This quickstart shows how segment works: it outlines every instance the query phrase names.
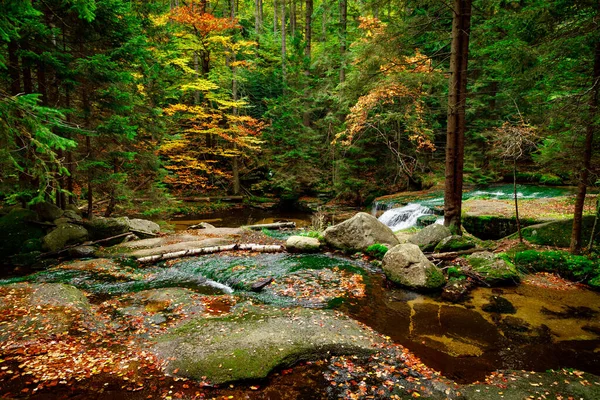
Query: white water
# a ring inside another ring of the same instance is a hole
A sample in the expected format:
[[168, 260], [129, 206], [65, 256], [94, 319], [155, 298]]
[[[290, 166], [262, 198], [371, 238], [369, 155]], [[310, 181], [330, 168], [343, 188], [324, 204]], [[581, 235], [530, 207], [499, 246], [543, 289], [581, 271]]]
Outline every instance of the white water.
[[209, 279], [208, 278], [204, 284], [219, 289], [226, 293], [230, 294], [234, 292], [234, 291], [231, 287]]
[[395, 208], [386, 211], [379, 217], [379, 221], [390, 227], [394, 231], [405, 229], [415, 226], [418, 218], [424, 215], [431, 215], [434, 213], [431, 209], [420, 204], [410, 203], [403, 207]]

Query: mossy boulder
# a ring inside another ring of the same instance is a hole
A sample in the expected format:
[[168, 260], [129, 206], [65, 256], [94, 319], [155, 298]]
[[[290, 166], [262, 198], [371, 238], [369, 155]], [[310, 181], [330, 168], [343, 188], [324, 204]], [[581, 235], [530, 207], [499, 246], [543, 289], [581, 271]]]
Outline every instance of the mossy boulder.
[[[532, 243], [540, 245], [546, 245], [560, 247], [569, 247], [571, 238], [573, 219], [553, 221], [534, 225], [522, 229], [523, 237]], [[582, 226], [582, 239], [583, 243], [588, 243], [592, 230], [594, 222], [594, 216], [589, 215], [583, 217]], [[600, 238], [600, 230], [597, 231], [595, 238], [596, 243]]]
[[35, 205], [35, 210], [41, 221], [53, 221], [63, 216], [64, 211], [55, 205], [51, 203], [47, 202], [42, 202]]
[[12, 210], [7, 214], [0, 218], [0, 255], [4, 261], [10, 256], [22, 252], [27, 252], [34, 251], [30, 244], [25, 244], [30, 240], [39, 239], [45, 235], [45, 230], [41, 227], [30, 222], [38, 220], [35, 212], [29, 210], [17, 208]]
[[476, 247], [476, 245], [474, 241], [466, 237], [457, 235], [452, 235], [441, 240], [436, 246], [434, 250], [435, 253], [452, 252], [466, 250]]
[[304, 236], [290, 236], [287, 240], [285, 245], [287, 251], [292, 252], [302, 253], [313, 252], [317, 252], [320, 247], [320, 243], [318, 239]]
[[95, 217], [84, 222], [85, 228], [89, 231], [90, 239], [97, 240], [112, 237], [129, 231], [129, 222], [123, 218], [113, 218]]
[[423, 251], [432, 251], [437, 245], [441, 241], [447, 237], [453, 236], [451, 232], [447, 227], [439, 224], [434, 224], [427, 226], [409, 238], [409, 242], [418, 246]]
[[83, 227], [79, 225], [69, 224], [62, 224], [42, 238], [43, 248], [49, 251], [56, 251], [61, 249], [67, 245], [84, 242], [88, 237], [88, 231]]
[[425, 227], [436, 223], [438, 216], [436, 215], [424, 215], [417, 218], [416, 225], [418, 227]]
[[386, 276], [392, 281], [400, 285], [414, 290], [423, 291], [429, 291], [441, 288], [445, 283], [445, 278], [441, 270], [431, 263], [422, 252], [417, 245], [408, 243], [395, 246], [388, 251], [383, 258], [382, 263], [382, 267]]
[[166, 334], [156, 338], [152, 350], [165, 364], [165, 369], [167, 373], [197, 380], [206, 380], [214, 384], [218, 384], [233, 381], [264, 378], [276, 368], [292, 366], [300, 361], [321, 359], [330, 355], [351, 355], [371, 354], [376, 350], [373, 345], [382, 341], [373, 331], [365, 328], [355, 321], [332, 311], [316, 310], [298, 308], [286, 310], [268, 306], [262, 307], [247, 306], [238, 308], [234, 314], [219, 318], [196, 318], [176, 327]]
[[398, 240], [390, 228], [371, 215], [363, 212], [359, 212], [351, 218], [339, 224], [327, 228], [323, 234], [324, 238], [328, 245], [335, 248], [350, 251], [364, 251], [370, 246], [376, 243], [388, 244], [393, 246], [399, 243]]
[[504, 254], [496, 254], [486, 251], [475, 253], [467, 258], [472, 269], [480, 275], [487, 283], [491, 285], [514, 284], [520, 282], [520, 276], [514, 264], [508, 260], [508, 257]]

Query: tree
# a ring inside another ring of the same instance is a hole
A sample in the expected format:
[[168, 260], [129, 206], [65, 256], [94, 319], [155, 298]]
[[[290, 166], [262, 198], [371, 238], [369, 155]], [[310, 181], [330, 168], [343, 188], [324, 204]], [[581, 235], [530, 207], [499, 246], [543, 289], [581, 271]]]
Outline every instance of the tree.
[[469, 51], [469, 42], [472, 0], [455, 0], [453, 10], [452, 39], [452, 48], [450, 62], [450, 71], [446, 151], [445, 190], [444, 197], [445, 205], [444, 224], [455, 234], [461, 234], [461, 213], [463, 178], [464, 152], [464, 137], [466, 126], [465, 113], [467, 94], [467, 71]]

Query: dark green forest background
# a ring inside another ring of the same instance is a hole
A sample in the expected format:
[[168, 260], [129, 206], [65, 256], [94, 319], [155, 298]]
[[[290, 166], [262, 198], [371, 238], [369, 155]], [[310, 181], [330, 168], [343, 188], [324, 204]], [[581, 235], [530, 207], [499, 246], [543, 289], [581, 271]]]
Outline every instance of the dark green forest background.
[[[106, 202], [106, 214], [133, 207], [147, 215], [163, 212], [170, 198], [203, 194], [236, 194], [259, 197], [270, 196], [291, 201], [304, 196], [321, 195], [354, 205], [366, 205], [377, 196], [408, 189], [424, 189], [443, 183], [452, 10], [445, 1], [351, 0], [197, 1], [169, 0], [0, 0], [0, 199], [7, 203], [34, 203], [48, 198], [62, 206], [72, 202]], [[465, 183], [487, 184], [512, 178], [515, 161], [520, 181], [553, 185], [578, 183], [587, 130], [596, 131], [600, 117], [597, 112], [598, 81], [594, 72], [595, 58], [600, 57], [600, 1], [535, 0], [518, 1], [474, 0], [469, 55]], [[594, 135], [591, 184], [598, 181], [598, 135]], [[511, 137], [524, 139], [518, 153], [510, 152]]]

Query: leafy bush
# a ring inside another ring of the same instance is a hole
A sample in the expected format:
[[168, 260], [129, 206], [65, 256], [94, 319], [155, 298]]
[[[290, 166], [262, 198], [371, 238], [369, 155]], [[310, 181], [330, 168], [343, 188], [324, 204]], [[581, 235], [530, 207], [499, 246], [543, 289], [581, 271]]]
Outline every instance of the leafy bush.
[[378, 259], [383, 259], [388, 250], [388, 247], [382, 244], [377, 243], [372, 245], [371, 245], [365, 250], [366, 254]]
[[533, 271], [539, 271], [556, 272], [568, 278], [586, 282], [594, 287], [600, 288], [600, 265], [584, 256], [573, 255], [564, 251], [546, 251], [526, 250], [515, 254], [515, 264]]
[[563, 183], [562, 179], [558, 176], [551, 174], [545, 174], [540, 177], [539, 183], [547, 185], [562, 185]]

